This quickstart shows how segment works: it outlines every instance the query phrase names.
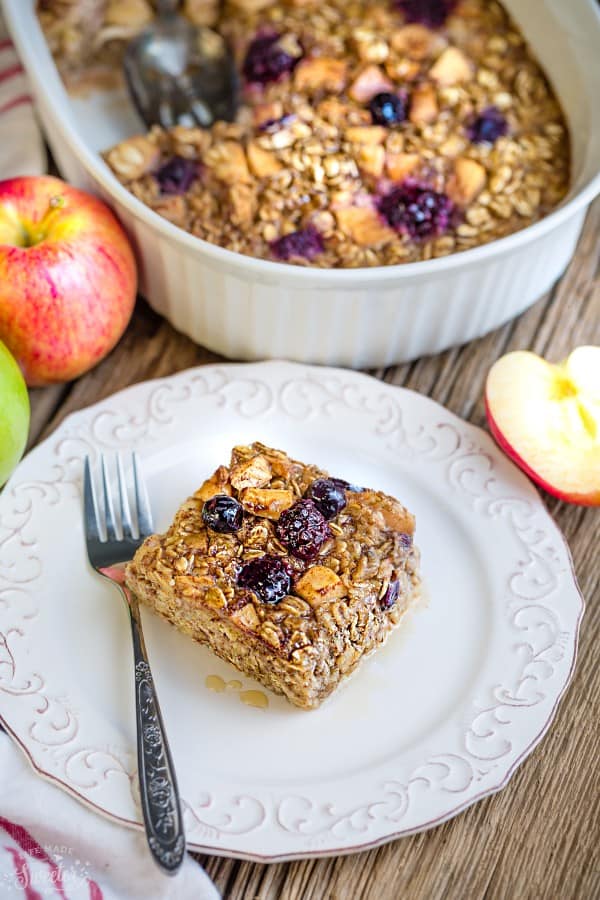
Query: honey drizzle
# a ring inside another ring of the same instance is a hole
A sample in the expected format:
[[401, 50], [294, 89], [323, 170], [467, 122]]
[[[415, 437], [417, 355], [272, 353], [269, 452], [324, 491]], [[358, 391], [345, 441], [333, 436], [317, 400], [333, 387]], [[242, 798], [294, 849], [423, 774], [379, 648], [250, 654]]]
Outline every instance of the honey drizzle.
[[267, 695], [260, 691], [251, 690], [242, 692], [239, 695], [241, 701], [246, 705], [256, 708], [265, 709], [268, 707], [269, 703]]
[[226, 691], [237, 693], [241, 702], [250, 707], [261, 709], [266, 709], [269, 705], [269, 700], [267, 695], [261, 691], [255, 690], [242, 690], [243, 686], [242, 682], [234, 679], [227, 682], [221, 677], [217, 675], [208, 675], [205, 679], [205, 684], [206, 688], [218, 693], [222, 693]]

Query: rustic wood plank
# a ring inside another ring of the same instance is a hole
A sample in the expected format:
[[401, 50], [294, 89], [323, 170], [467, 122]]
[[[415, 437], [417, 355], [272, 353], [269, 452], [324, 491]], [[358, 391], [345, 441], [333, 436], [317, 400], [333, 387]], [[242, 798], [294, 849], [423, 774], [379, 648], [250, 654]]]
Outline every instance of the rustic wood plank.
[[[348, 857], [265, 866], [214, 857], [199, 857], [227, 900], [395, 900], [402, 897], [430, 900], [541, 898], [587, 900], [600, 895], [600, 782], [599, 771], [600, 671], [596, 659], [600, 628], [600, 518], [597, 511], [569, 506], [545, 495], [544, 499], [570, 544], [575, 568], [588, 606], [582, 629], [577, 671], [551, 730], [502, 792], [477, 804], [445, 825], [372, 851]], [[574, 260], [559, 284], [520, 318], [471, 344], [405, 365], [371, 372], [376, 377], [426, 393], [475, 424], [485, 425], [483, 390], [488, 367], [503, 353], [515, 349], [532, 349], [558, 361], [579, 343], [600, 344], [600, 282], [598, 278], [600, 199], [592, 208]], [[105, 362], [72, 386], [32, 392], [32, 444], [52, 431], [66, 415], [137, 381], [220, 359], [177, 333], [140, 301], [125, 337]]]
[[54, 385], [50, 387], [33, 389], [30, 392], [31, 417], [27, 449], [37, 444], [48, 423], [54, 416], [64, 402], [71, 388], [71, 385]]

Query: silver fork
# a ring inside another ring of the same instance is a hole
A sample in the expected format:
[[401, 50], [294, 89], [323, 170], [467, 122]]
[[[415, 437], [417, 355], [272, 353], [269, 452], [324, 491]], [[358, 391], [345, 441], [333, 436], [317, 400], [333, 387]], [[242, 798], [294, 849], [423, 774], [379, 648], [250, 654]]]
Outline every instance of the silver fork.
[[90, 563], [97, 572], [112, 582], [122, 594], [130, 614], [134, 657], [138, 767], [141, 802], [149, 848], [160, 868], [168, 874], [175, 874], [181, 865], [185, 851], [185, 836], [175, 773], [145, 646], [137, 597], [129, 591], [124, 582], [126, 564], [146, 537], [153, 533], [151, 511], [137, 455], [133, 453], [132, 460], [135, 525], [132, 519], [122, 458], [117, 456], [118, 489], [120, 512], [120, 537], [113, 505], [113, 496], [105, 458], [101, 455], [102, 505], [97, 503], [89, 456], [84, 461], [84, 516], [87, 551]]

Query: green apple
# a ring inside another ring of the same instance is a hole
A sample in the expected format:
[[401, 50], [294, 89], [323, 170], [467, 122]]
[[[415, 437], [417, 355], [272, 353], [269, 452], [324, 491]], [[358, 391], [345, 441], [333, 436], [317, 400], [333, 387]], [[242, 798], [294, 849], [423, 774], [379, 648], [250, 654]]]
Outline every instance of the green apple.
[[22, 456], [27, 440], [30, 415], [29, 399], [24, 379], [16, 362], [3, 343], [0, 341], [0, 487], [4, 484]]

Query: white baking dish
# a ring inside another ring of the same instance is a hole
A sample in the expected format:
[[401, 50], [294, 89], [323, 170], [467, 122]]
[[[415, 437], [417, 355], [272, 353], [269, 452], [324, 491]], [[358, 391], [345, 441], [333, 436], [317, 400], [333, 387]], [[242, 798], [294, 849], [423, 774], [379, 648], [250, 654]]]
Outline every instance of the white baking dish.
[[362, 367], [387, 365], [438, 351], [480, 336], [523, 311], [550, 287], [571, 259], [588, 205], [600, 189], [600, 15], [595, 0], [505, 0], [505, 5], [525, 34], [556, 89], [570, 124], [573, 156], [572, 188], [563, 206], [540, 222], [494, 243], [441, 259], [398, 266], [353, 270], [323, 270], [290, 266], [243, 256], [191, 237], [148, 209], [121, 186], [97, 153], [137, 129], [124, 97], [113, 95], [71, 100], [64, 89], [35, 18], [33, 0], [3, 0], [6, 19], [30, 78], [40, 116], [58, 165], [68, 181], [99, 194], [111, 204], [129, 232], [138, 250], [142, 289], [152, 306], [193, 339], [226, 356], [246, 359], [280, 357], [311, 362]]

